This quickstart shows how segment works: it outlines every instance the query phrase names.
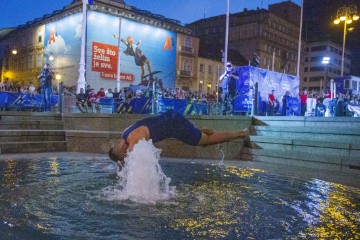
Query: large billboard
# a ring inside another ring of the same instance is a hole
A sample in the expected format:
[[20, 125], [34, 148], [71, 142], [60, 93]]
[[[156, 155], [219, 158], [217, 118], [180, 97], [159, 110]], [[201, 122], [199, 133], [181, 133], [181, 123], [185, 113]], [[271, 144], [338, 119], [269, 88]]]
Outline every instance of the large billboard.
[[164, 87], [174, 88], [175, 84], [176, 50], [176, 33], [126, 19], [121, 19], [121, 26], [119, 30], [120, 17], [105, 14], [93, 11], [88, 11], [87, 24], [87, 58], [86, 62], [87, 68], [87, 82], [96, 86], [100, 86], [106, 88], [114, 88], [116, 85], [116, 76], [118, 69], [117, 65], [118, 61], [118, 42], [120, 37], [120, 57], [121, 87], [126, 87], [132, 85], [146, 85], [153, 80], [160, 80]]
[[66, 86], [75, 86], [78, 78], [79, 71], [78, 73], [80, 59], [81, 37], [81, 30], [82, 14], [78, 13], [50, 23], [45, 25], [44, 54], [44, 61], [49, 63], [54, 71], [62, 75], [62, 79]]
[[[91, 85], [97, 90], [101, 87], [114, 89], [116, 86], [116, 76], [118, 69], [117, 65], [118, 61], [118, 40], [120, 35], [121, 64], [120, 66], [121, 78], [121, 87], [127, 87], [131, 85], [145, 85], [153, 80], [158, 80], [162, 82], [163, 87], [173, 88], [175, 84], [176, 50], [176, 46], [177, 36], [175, 32], [132, 21], [107, 14], [89, 10], [87, 14], [86, 57], [86, 83]], [[45, 62], [49, 62], [54, 70], [62, 75], [65, 85], [70, 86], [76, 86], [79, 73], [79, 68], [81, 44], [81, 30], [82, 14], [78, 13], [50, 23], [45, 25], [45, 53], [44, 58]], [[121, 27], [118, 26], [121, 21]]]

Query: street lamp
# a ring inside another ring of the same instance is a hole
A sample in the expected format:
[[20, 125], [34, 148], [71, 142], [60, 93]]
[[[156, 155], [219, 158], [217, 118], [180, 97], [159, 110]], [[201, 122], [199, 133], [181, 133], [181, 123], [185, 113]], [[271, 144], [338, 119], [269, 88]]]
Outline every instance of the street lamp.
[[56, 80], [59, 80], [57, 81], [61, 80], [62, 76], [60, 74], [56, 74], [55, 76]]
[[343, 76], [344, 66], [344, 60], [345, 62], [344, 56], [345, 52], [346, 32], [347, 24], [353, 23], [351, 22], [353, 21], [357, 21], [359, 18], [359, 16], [357, 12], [357, 6], [354, 4], [352, 4], [352, 5], [340, 7], [337, 11], [336, 19], [334, 21], [335, 24], [338, 24], [343, 21], [344, 23], [343, 43], [342, 58], [341, 72], [341, 76]]
[[13, 55], [16, 55], [17, 53], [17, 48], [16, 50], [15, 45], [12, 51], [11, 51]]

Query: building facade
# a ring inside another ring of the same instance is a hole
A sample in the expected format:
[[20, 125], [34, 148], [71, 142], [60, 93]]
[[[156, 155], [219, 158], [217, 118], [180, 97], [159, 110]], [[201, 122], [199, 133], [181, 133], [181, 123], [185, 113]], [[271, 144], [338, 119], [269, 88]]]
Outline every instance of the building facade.
[[[228, 54], [228, 59], [239, 65], [249, 64], [253, 57], [254, 52], [260, 56], [260, 63], [259, 67], [279, 72], [284, 72], [291, 75], [297, 75], [297, 58], [299, 35], [300, 7], [290, 1], [287, 1], [282, 3], [270, 5], [268, 10], [263, 9], [251, 10], [244, 9], [244, 11], [239, 13], [231, 14], [229, 18], [229, 51], [236, 52], [242, 56], [242, 59], [232, 59]], [[210, 58], [221, 60], [221, 52], [224, 48], [225, 26], [226, 16], [223, 15], [200, 20], [188, 25], [188, 27], [194, 29], [196, 36], [200, 38], [200, 56]]]
[[196, 70], [197, 78], [197, 88], [195, 87], [196, 90], [202, 92], [216, 94], [218, 91], [218, 85], [219, 75], [223, 73], [223, 63], [219, 61], [213, 60], [206, 58], [199, 57], [197, 63], [197, 72]]
[[[341, 76], [342, 54], [342, 46], [341, 46], [330, 41], [324, 42], [317, 42], [309, 43], [305, 44], [303, 55], [304, 55], [304, 61], [302, 78], [300, 82], [300, 89], [306, 88], [311, 91], [312, 90], [318, 90], [325, 91], [330, 89], [330, 80]], [[351, 53], [349, 50], [345, 50], [344, 76], [350, 75], [351, 57]], [[329, 59], [327, 61], [323, 61], [324, 57]]]
[[[165, 87], [173, 87], [177, 86], [183, 89], [197, 87], [195, 72], [199, 45], [199, 39], [193, 36], [193, 31], [188, 28], [181, 26], [179, 21], [171, 19], [129, 6], [119, 0], [99, 0], [87, 6], [86, 58], [86, 83], [97, 89], [101, 87], [107, 89], [116, 87], [117, 59], [118, 46], [121, 46], [121, 69], [121, 87], [140, 84], [147, 80], [157, 79], [162, 81]], [[81, 31], [82, 3], [75, 0], [70, 4], [62, 9], [14, 28], [0, 31], [0, 55], [1, 79], [8, 78], [11, 83], [26, 85], [32, 82], [38, 86], [37, 76], [46, 61], [50, 64], [55, 73], [62, 75], [62, 80], [66, 86], [76, 86], [79, 74], [79, 67], [81, 43]], [[148, 61], [141, 58], [141, 54], [145, 56]], [[119, 43], [117, 35], [122, 39]], [[18, 51], [13, 55], [13, 50]]]
[[196, 60], [198, 57], [199, 43], [199, 39], [195, 37], [188, 35], [182, 34], [178, 34], [177, 43], [177, 47], [176, 70], [176, 80], [175, 82], [176, 88], [187, 90], [192, 89], [193, 91], [196, 87]]

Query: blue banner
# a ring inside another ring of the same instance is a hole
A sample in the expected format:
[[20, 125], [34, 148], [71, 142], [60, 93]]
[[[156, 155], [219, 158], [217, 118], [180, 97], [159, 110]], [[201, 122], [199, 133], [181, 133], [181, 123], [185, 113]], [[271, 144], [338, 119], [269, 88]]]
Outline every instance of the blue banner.
[[301, 112], [301, 104], [299, 98], [295, 97], [291, 97], [287, 96], [286, 99], [286, 116], [291, 116], [295, 115], [299, 116]]
[[[1, 107], [14, 110], [21, 109], [23, 110], [28, 109], [35, 109], [42, 110], [43, 104], [43, 96], [40, 94], [32, 95], [24, 93], [23, 93], [22, 93], [0, 92], [0, 107]], [[51, 106], [53, 106], [57, 105], [58, 101], [58, 96], [56, 95], [52, 95], [51, 98]]]
[[196, 101], [190, 101], [171, 98], [159, 98], [158, 101], [158, 112], [160, 113], [165, 112], [169, 109], [173, 109], [177, 112], [183, 115], [207, 115], [207, 104], [206, 102]]
[[[207, 115], [208, 111], [207, 110], [207, 102], [189, 102], [185, 100], [176, 99], [172, 98], [158, 98], [158, 105], [157, 112], [160, 113], [165, 112], [170, 109], [174, 109], [175, 111], [180, 113], [184, 115]], [[114, 103], [114, 108], [115, 112], [122, 113], [148, 114], [152, 113], [152, 98], [146, 97], [140, 98], [133, 98], [125, 100], [116, 99]], [[100, 102], [101, 106], [103, 104]]]
[[[282, 103], [281, 98], [285, 95], [286, 91], [290, 91], [290, 96], [297, 98], [299, 94], [299, 80], [297, 77], [289, 75], [255, 67], [249, 66], [235, 68], [240, 80], [237, 81], [237, 89], [238, 95], [235, 99], [235, 104], [234, 108], [235, 112], [250, 112], [254, 96], [254, 87], [255, 83], [258, 83], [258, 104], [257, 108], [259, 113], [264, 115], [268, 112], [269, 108], [267, 102], [269, 93], [273, 90], [275, 90], [275, 101], [277, 106], [276, 111], [280, 113], [282, 107]], [[295, 106], [296, 104], [292, 105]]]

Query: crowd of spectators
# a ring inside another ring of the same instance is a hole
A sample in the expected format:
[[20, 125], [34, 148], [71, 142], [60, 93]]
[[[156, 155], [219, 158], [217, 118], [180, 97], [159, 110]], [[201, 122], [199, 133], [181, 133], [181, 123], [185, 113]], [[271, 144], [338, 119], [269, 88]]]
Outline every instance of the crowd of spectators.
[[[76, 95], [76, 86], [68, 87], [64, 86], [64, 96], [76, 96], [77, 101], [77, 105], [82, 112], [86, 112], [89, 108], [93, 111], [98, 111], [100, 107], [99, 102], [99, 98], [110, 98], [127, 100], [132, 98], [149, 97], [153, 96], [152, 89], [148, 88], [143, 90], [131, 90], [134, 89], [130, 87], [122, 88], [119, 92], [116, 87], [114, 90], [101, 88], [97, 91], [89, 85], [84, 90]], [[324, 116], [327, 108], [330, 112], [330, 116], [353, 116], [353, 112], [349, 111], [347, 105], [360, 106], [360, 94], [353, 94], [350, 90], [346, 94], [338, 93], [335, 98], [331, 99], [331, 94], [328, 90], [326, 93], [314, 90], [311, 93], [303, 91], [298, 97], [304, 101], [304, 92], [307, 96], [307, 98], [312, 98], [317, 102], [313, 114], [316, 116]], [[182, 90], [178, 88], [173, 89], [168, 88], [157, 89], [157, 97], [170, 98], [185, 100], [191, 102], [195, 102], [193, 101], [212, 103], [221, 102], [221, 94], [211, 93], [205, 93], [200, 91]], [[0, 91], [20, 93], [27, 93], [33, 95], [40, 93], [40, 88], [36, 88], [32, 82], [23, 86], [19, 83], [11, 83], [6, 77], [2, 83], [0, 80]], [[58, 86], [53, 84], [53, 94], [58, 94]]]
[[[27, 93], [33, 95], [38, 94], [41, 92], [41, 88], [40, 87], [36, 87], [34, 83], [32, 82], [27, 83], [29, 84], [22, 84], [19, 82], [13, 83], [11, 82], [6, 78], [5, 77], [4, 82], [0, 81], [0, 92], [4, 92], [21, 93]], [[57, 85], [53, 85], [52, 90], [52, 94], [58, 95], [58, 87]]]
[[341, 93], [337, 93], [335, 97], [331, 99], [332, 93], [328, 90], [326, 93], [317, 91], [314, 91], [308, 96], [316, 100], [316, 104], [314, 112], [314, 116], [325, 116], [326, 109], [328, 109], [330, 116], [353, 116], [355, 112], [349, 111], [348, 106], [349, 104], [353, 106], [360, 106], [360, 98], [359, 94], [355, 94], [351, 91], [347, 91], [345, 94]]
[[39, 92], [41, 90], [36, 88], [32, 81], [29, 84], [25, 85], [23, 85], [19, 83], [14, 83], [14, 84], [10, 82], [9, 81], [6, 77], [3, 83], [0, 80], [0, 91], [12, 92], [19, 93], [28, 93], [33, 95]]
[[[80, 94], [75, 94], [76, 89], [73, 87], [70, 88], [64, 87], [64, 95], [75, 95], [77, 100], [76, 104], [81, 112], [98, 112], [101, 107], [99, 104], [101, 98], [107, 98], [120, 99], [125, 101], [134, 98], [151, 97], [153, 96], [152, 89], [136, 90], [132, 90], [132, 87], [123, 88], [118, 92], [117, 88], [105, 90], [104, 88], [101, 88], [97, 91], [88, 84], [85, 89], [80, 89]], [[178, 88], [174, 89], [167, 88], [163, 88], [156, 91], [157, 97], [180, 99], [182, 100], [202, 102], [211, 103], [216, 102], [216, 94], [214, 91], [212, 94], [208, 93], [203, 93], [199, 91], [185, 91]]]

